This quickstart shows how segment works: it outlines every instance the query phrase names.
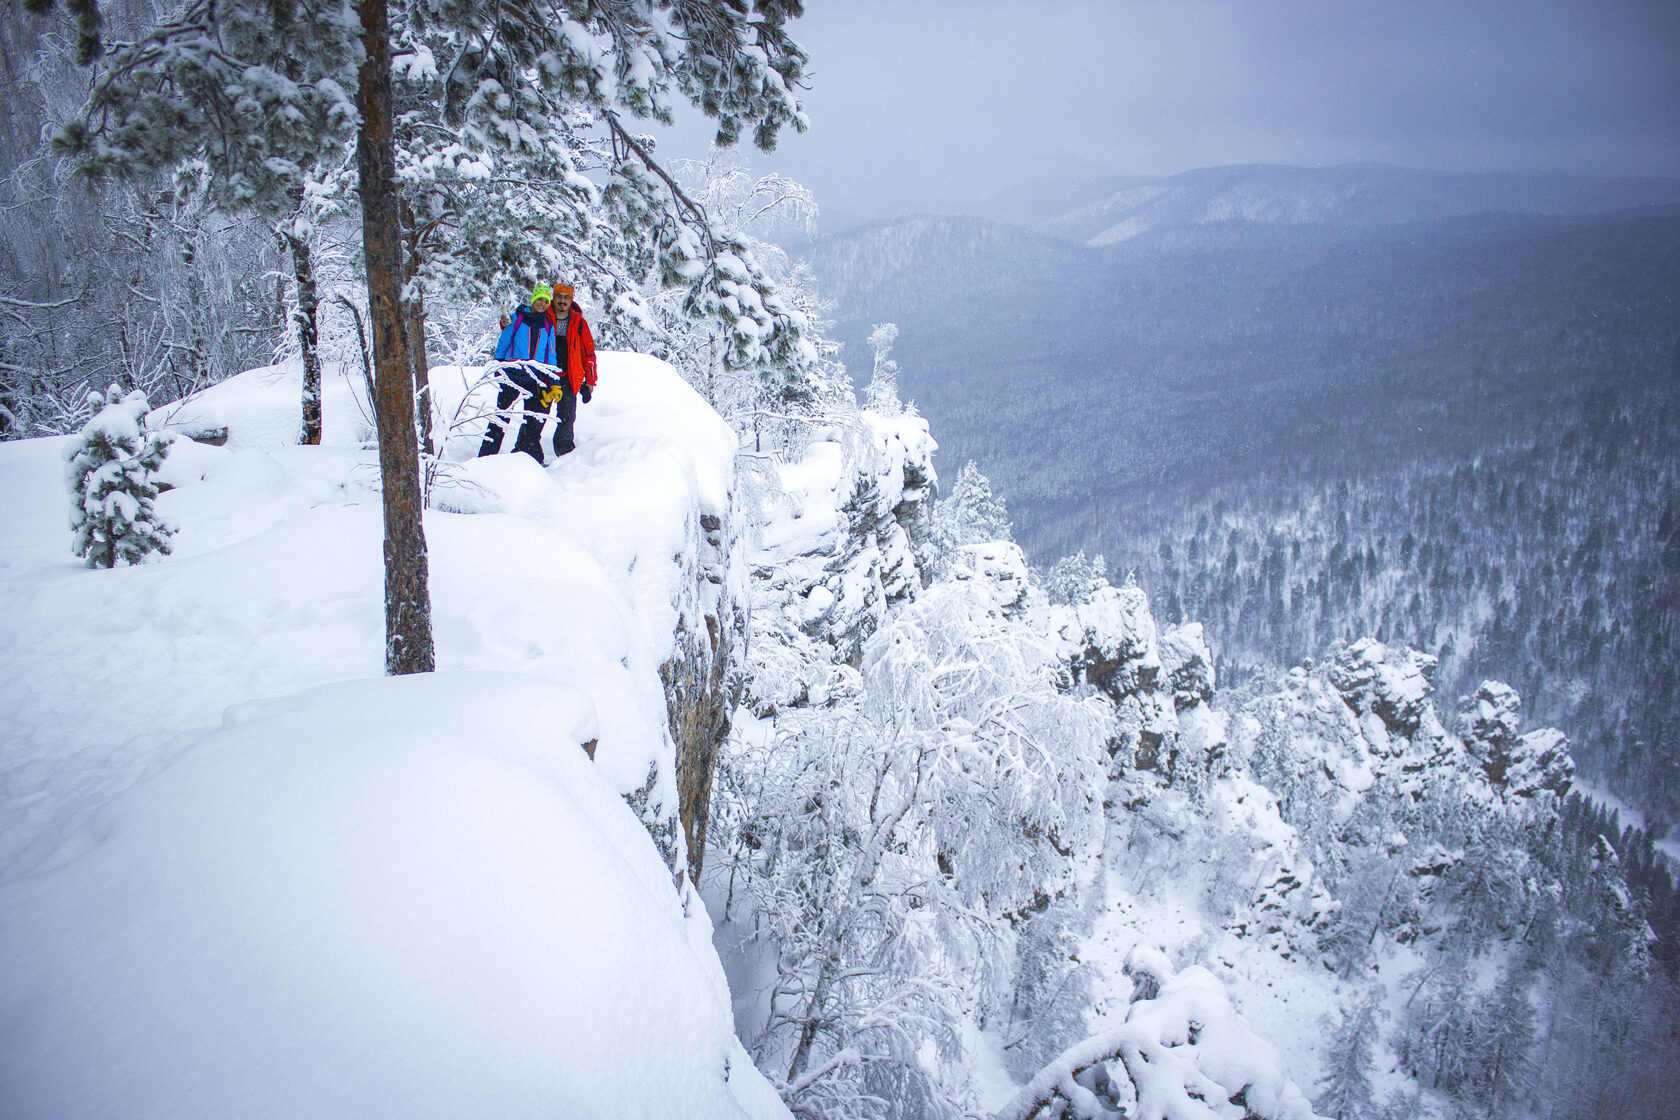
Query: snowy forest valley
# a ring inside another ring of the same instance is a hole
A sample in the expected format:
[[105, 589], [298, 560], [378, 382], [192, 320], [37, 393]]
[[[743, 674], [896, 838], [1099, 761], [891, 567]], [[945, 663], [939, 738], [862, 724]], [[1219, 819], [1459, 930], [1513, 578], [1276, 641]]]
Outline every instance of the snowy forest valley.
[[[397, 1116], [1098, 1120], [1552, 1120], [1680, 1117], [1670, 1082], [1680, 1065], [1680, 688], [1680, 180], [1225, 166], [1164, 178], [1033, 180], [965, 212], [826, 223], [810, 190], [732, 158], [668, 159], [647, 133], [668, 101], [692, 101], [730, 141], [804, 130], [798, 4], [571, 3], [504, 25], [494, 3], [392, 0], [381, 40], [362, 3], [66, 1], [0, 11], [9, 116], [0, 126], [0, 969], [0, 1118]], [[571, 455], [478, 454], [495, 406], [497, 321], [555, 278], [573, 283], [600, 354]]]

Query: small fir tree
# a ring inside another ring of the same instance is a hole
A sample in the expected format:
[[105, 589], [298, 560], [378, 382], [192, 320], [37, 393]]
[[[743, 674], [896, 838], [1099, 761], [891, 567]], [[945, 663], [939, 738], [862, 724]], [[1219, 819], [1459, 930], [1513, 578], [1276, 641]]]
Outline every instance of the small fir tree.
[[961, 470], [949, 497], [941, 501], [936, 508], [936, 525], [946, 536], [952, 546], [1014, 539], [1004, 500], [993, 493], [990, 482], [980, 471], [976, 463], [969, 461]]
[[144, 393], [138, 390], [123, 395], [120, 387], [113, 384], [106, 393], [89, 393], [90, 420], [65, 450], [65, 478], [72, 502], [70, 525], [74, 535], [73, 551], [90, 567], [111, 568], [119, 561], [138, 565], [151, 553], [169, 554], [174, 526], [154, 511], [158, 488], [154, 476], [169, 450], [169, 436], [144, 430], [143, 419], [149, 407]]

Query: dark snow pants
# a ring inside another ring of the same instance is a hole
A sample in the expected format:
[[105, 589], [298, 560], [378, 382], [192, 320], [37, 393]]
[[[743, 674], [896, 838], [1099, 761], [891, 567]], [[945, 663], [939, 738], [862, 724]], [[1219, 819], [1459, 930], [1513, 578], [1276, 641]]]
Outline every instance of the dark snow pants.
[[525, 365], [512, 364], [504, 367], [496, 374], [500, 383], [495, 412], [492, 416], [478, 454], [484, 456], [498, 453], [505, 437], [504, 424], [511, 422], [511, 409], [516, 399], [523, 398], [523, 416], [513, 450], [527, 453], [542, 464], [541, 433], [552, 407], [558, 403], [558, 419], [552, 441], [555, 456], [564, 456], [575, 449], [574, 426], [577, 409], [577, 396], [568, 379], [563, 374], [556, 384]]

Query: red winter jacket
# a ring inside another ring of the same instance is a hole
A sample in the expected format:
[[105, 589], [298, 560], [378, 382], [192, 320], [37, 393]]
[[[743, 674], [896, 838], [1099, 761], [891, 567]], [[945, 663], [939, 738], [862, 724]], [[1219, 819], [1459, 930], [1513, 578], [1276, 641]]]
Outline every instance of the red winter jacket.
[[[566, 371], [574, 392], [580, 391], [585, 382], [592, 387], [597, 383], [595, 349], [590, 329], [575, 299], [569, 311], [565, 334], [566, 358]], [[551, 303], [547, 313], [550, 323], [559, 324], [556, 313]]]

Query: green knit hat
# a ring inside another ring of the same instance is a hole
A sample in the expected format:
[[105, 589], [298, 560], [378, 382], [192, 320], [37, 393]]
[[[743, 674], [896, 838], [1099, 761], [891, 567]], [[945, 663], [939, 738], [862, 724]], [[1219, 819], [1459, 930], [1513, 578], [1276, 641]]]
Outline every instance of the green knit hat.
[[552, 301], [553, 293], [550, 284], [539, 282], [534, 285], [531, 296], [531, 301], [533, 304], [538, 300], [548, 300]]

